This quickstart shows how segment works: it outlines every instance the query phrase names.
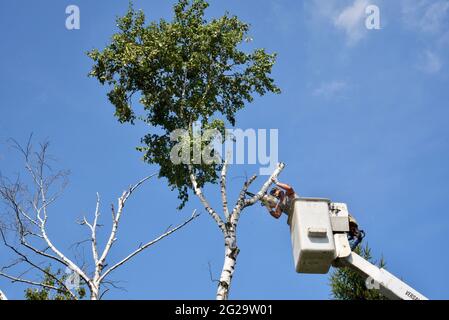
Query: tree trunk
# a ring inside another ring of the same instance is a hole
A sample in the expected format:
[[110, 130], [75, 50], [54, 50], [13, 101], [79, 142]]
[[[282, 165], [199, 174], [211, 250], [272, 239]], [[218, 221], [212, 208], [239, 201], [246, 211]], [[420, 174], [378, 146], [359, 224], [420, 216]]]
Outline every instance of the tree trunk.
[[248, 200], [246, 197], [246, 192], [251, 184], [257, 177], [255, 175], [246, 181], [240, 193], [237, 203], [231, 214], [229, 211], [226, 193], [226, 184], [227, 162], [225, 160], [221, 174], [221, 191], [223, 208], [225, 219], [225, 223], [220, 216], [210, 205], [197, 183], [196, 178], [193, 172], [193, 167], [189, 165], [191, 183], [196, 194], [208, 213], [213, 218], [224, 235], [225, 251], [224, 262], [217, 290], [216, 300], [228, 300], [230, 288], [235, 269], [239, 250], [237, 246], [237, 242], [236, 231], [241, 212], [246, 207], [251, 206], [260, 201], [272, 183], [284, 168], [284, 164], [279, 162], [276, 169], [260, 190]]
[[94, 285], [91, 285], [90, 288], [91, 293], [90, 298], [90, 300], [99, 300], [99, 287]]
[[5, 294], [0, 290], [0, 300], [8, 300]]
[[227, 300], [228, 298], [230, 288], [232, 279], [234, 273], [238, 255], [240, 250], [238, 248], [236, 244], [236, 239], [235, 235], [228, 235], [225, 237], [231, 241], [225, 241], [225, 252], [224, 263], [221, 274], [217, 291], [216, 300]]
[[97, 293], [91, 293], [91, 294], [90, 300], [94, 300], [92, 301], [97, 300], [99, 299], [99, 298]]

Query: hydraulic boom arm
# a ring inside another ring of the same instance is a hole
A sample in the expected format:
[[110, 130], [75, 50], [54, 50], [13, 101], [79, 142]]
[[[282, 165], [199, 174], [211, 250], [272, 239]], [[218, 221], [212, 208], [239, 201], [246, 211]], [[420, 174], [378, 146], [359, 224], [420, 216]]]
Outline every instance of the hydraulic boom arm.
[[389, 299], [414, 300], [429, 300], [424, 296], [393, 275], [386, 270], [378, 267], [372, 264], [360, 256], [353, 252], [345, 258], [341, 258], [336, 261], [337, 266], [349, 267], [363, 276], [367, 279], [367, 286], [371, 286], [374, 289], [379, 289], [382, 294]]

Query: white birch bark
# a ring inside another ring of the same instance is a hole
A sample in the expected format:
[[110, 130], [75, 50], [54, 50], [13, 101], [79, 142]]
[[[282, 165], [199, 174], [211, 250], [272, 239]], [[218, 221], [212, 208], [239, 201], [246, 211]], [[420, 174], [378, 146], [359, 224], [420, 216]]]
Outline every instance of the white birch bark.
[[220, 181], [223, 212], [226, 223], [210, 205], [202, 191], [198, 186], [194, 175], [191, 173], [190, 177], [195, 193], [198, 197], [208, 213], [214, 219], [224, 236], [224, 240], [225, 248], [223, 265], [218, 285], [216, 297], [217, 300], [227, 300], [228, 298], [233, 276], [236, 268], [237, 258], [240, 251], [237, 245], [237, 229], [238, 223], [241, 213], [246, 207], [251, 206], [259, 201], [267, 191], [271, 184], [274, 177], [276, 179], [284, 167], [284, 163], [279, 163], [277, 167], [272, 174], [266, 181], [258, 192], [252, 197], [248, 199], [245, 198], [247, 189], [256, 178], [256, 176], [251, 177], [244, 185], [240, 193], [236, 204], [231, 213], [229, 213], [226, 189], [227, 160], [225, 162], [221, 174], [221, 181]]
[[[21, 209], [18, 202], [13, 201], [14, 206], [17, 208], [16, 214], [19, 222], [24, 213], [38, 228], [40, 234], [33, 234], [44, 242], [48, 249], [52, 251], [55, 255], [51, 255], [45, 251], [37, 249], [29, 244], [26, 240], [27, 234], [31, 233], [25, 230], [20, 221], [19, 228], [21, 240], [21, 244], [36, 254], [46, 258], [52, 259], [68, 267], [81, 278], [84, 280], [90, 292], [90, 300], [98, 300], [101, 296], [101, 289], [105, 279], [110, 273], [127, 262], [140, 253], [151, 246], [180, 229], [199, 216], [195, 210], [189, 219], [179, 225], [168, 230], [156, 238], [140, 246], [124, 258], [107, 269], [104, 268], [105, 262], [113, 246], [117, 239], [118, 228], [126, 202], [136, 188], [152, 177], [152, 176], [143, 179], [122, 194], [118, 201], [118, 208], [117, 213], [112, 207], [112, 224], [110, 234], [100, 257], [98, 249], [97, 231], [100, 214], [99, 206], [100, 204], [100, 198], [98, 194], [96, 207], [92, 224], [88, 222], [85, 217], [80, 224], [85, 225], [89, 228], [91, 236], [91, 243], [92, 257], [94, 261], [94, 267], [93, 276], [91, 277], [61, 251], [56, 247], [47, 234], [46, 224], [48, 218], [45, 197], [45, 193], [39, 193], [44, 207], [39, 207], [36, 201], [34, 206], [36, 211], [36, 218], [33, 219]], [[40, 267], [37, 263], [32, 262], [28, 256], [24, 254], [8, 242], [5, 235], [0, 228], [0, 234], [5, 246], [12, 250], [19, 257], [21, 261], [26, 263], [32, 267], [50, 276], [76, 300], [77, 295], [56, 277]], [[19, 277], [12, 276], [0, 270], [0, 276], [15, 282], [20, 282], [57, 291], [60, 290], [57, 286], [53, 286]]]
[[[217, 291], [216, 298], [218, 300], [227, 300], [229, 293], [233, 275], [235, 270], [237, 261], [237, 257], [239, 253], [239, 249], [236, 247], [232, 247], [226, 244], [225, 248], [225, 252], [224, 261]], [[235, 239], [232, 240], [235, 241]]]
[[[10, 244], [3, 230], [0, 227], [0, 238], [5, 246], [18, 257], [17, 261], [0, 270], [0, 276], [15, 282], [25, 283], [30, 285], [57, 291], [63, 290], [70, 295], [72, 299], [77, 299], [76, 288], [71, 288], [58, 278], [58, 276], [50, 273], [44, 268], [40, 266], [42, 262], [33, 262], [37, 255], [42, 259], [51, 260], [69, 268], [82, 279], [90, 292], [90, 299], [95, 300], [100, 299], [104, 291], [105, 279], [111, 272], [120, 267], [145, 250], [183, 227], [199, 216], [195, 210], [190, 218], [177, 226], [169, 229], [155, 239], [140, 245], [123, 259], [115, 263], [108, 262], [112, 267], [106, 268], [107, 260], [113, 246], [117, 240], [119, 226], [126, 202], [135, 190], [154, 175], [146, 177], [125, 191], [118, 199], [117, 211], [112, 205], [111, 211], [112, 215], [112, 223], [110, 232], [103, 250], [99, 252], [99, 245], [97, 237], [97, 230], [99, 226], [100, 210], [100, 197], [97, 192], [97, 200], [92, 224], [84, 217], [80, 224], [89, 227], [93, 265], [93, 269], [88, 272], [80, 265], [71, 260], [50, 238], [47, 227], [49, 206], [54, 202], [62, 191], [63, 187], [56, 194], [50, 195], [49, 191], [52, 184], [65, 175], [61, 172], [46, 177], [46, 150], [49, 144], [42, 144], [40, 152], [33, 153], [30, 141], [24, 149], [17, 142], [15, 146], [25, 158], [25, 166], [34, 184], [30, 191], [35, 193], [24, 199], [21, 190], [29, 189], [18, 181], [13, 183], [0, 175], [0, 199], [8, 203], [14, 213], [17, 226], [20, 244]], [[54, 280], [56, 285], [50, 285], [24, 278], [24, 274], [17, 276], [11, 275], [8, 270], [20, 263], [24, 263]], [[29, 209], [22, 206], [23, 202], [31, 204]], [[0, 298], [6, 299], [5, 295], [0, 291]], [[25, 253], [20, 250], [24, 249], [29, 250]], [[39, 249], [39, 246], [44, 246], [44, 249]]]
[[3, 290], [0, 290], [0, 300], [8, 300], [6, 295], [1, 291]]

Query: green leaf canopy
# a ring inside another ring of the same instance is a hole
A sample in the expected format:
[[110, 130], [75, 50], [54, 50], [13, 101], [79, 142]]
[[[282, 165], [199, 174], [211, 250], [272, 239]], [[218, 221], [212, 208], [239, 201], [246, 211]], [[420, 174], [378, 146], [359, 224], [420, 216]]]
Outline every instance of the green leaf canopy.
[[[113, 35], [109, 44], [101, 51], [94, 49], [87, 54], [95, 61], [89, 76], [97, 78], [100, 83], [109, 85], [111, 89], [107, 96], [115, 108], [115, 115], [121, 123], [128, 122], [134, 124], [136, 120], [142, 121], [149, 125], [149, 133], [141, 139], [143, 146], [138, 148], [144, 153], [144, 161], [161, 166], [159, 176], [167, 178], [170, 187], [178, 189], [182, 207], [188, 199], [188, 190], [192, 187], [188, 174], [193, 171], [200, 187], [209, 182], [216, 183], [220, 164], [196, 164], [190, 167], [185, 164], [173, 164], [170, 160], [170, 151], [176, 142], [170, 140], [170, 133], [177, 129], [191, 130], [193, 123], [200, 122], [203, 130], [213, 128], [223, 131], [225, 122], [235, 125], [236, 112], [253, 100], [254, 94], [263, 95], [268, 92], [279, 93], [280, 91], [270, 76], [277, 55], [266, 53], [264, 49], [257, 49], [248, 53], [239, 49], [247, 38], [249, 26], [236, 17], [226, 14], [219, 18], [207, 21], [204, 16], [208, 3], [203, 0], [180, 0], [174, 7], [174, 19], [170, 22], [163, 20], [146, 25], [144, 12], [133, 9], [131, 4], [126, 15], [117, 20], [119, 31]], [[143, 109], [136, 110], [132, 105], [134, 94], [138, 97]]]

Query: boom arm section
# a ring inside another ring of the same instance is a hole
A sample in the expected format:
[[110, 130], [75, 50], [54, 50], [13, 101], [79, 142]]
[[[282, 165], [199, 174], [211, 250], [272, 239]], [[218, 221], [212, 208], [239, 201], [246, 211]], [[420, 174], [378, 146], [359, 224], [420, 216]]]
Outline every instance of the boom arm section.
[[387, 298], [395, 300], [428, 300], [426, 297], [405, 283], [386, 270], [378, 267], [372, 264], [354, 252], [353, 251], [350, 255], [344, 258], [337, 259], [335, 262], [335, 266], [340, 267], [348, 267], [357, 272], [365, 278], [368, 288], [370, 285], [372, 289], [378, 289]]

